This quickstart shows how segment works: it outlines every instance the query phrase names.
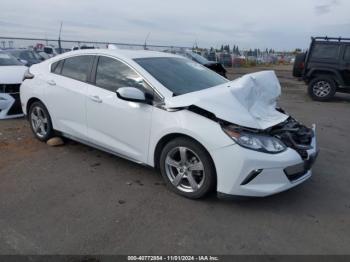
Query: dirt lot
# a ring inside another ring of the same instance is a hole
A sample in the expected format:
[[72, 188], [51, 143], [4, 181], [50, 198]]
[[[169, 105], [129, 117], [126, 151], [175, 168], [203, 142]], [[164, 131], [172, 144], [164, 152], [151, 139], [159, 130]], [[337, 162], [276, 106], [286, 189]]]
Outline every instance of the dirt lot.
[[[293, 80], [289, 66], [280, 66], [275, 68], [283, 87], [280, 105], [305, 124], [317, 123], [319, 144], [321, 151], [319, 158], [314, 167], [314, 175], [309, 181], [294, 189], [268, 198], [224, 201], [217, 199], [214, 194], [203, 200], [194, 201], [183, 198], [167, 190], [158, 173], [150, 168], [144, 167], [74, 142], [68, 142], [65, 146], [53, 148], [34, 139], [25, 119], [0, 121], [0, 254], [157, 254], [161, 253], [182, 254], [186, 253], [229, 254], [350, 254], [350, 137], [350, 95], [338, 95], [332, 102], [326, 103], [313, 102], [307, 97], [304, 83]], [[261, 70], [263, 68], [231, 69], [229, 77], [234, 78], [244, 73]]]

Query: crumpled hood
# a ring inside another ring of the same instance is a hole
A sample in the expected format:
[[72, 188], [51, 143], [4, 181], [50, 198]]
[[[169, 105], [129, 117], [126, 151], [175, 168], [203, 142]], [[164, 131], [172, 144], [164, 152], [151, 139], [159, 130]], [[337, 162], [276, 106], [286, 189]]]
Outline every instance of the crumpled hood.
[[18, 84], [22, 83], [23, 77], [25, 72], [28, 68], [26, 66], [18, 65], [19, 66], [16, 65], [12, 66], [0, 66], [0, 84]]
[[165, 100], [165, 108], [179, 108], [194, 105], [213, 113], [218, 118], [245, 127], [259, 129], [265, 129], [278, 124], [286, 120], [289, 116], [276, 110], [276, 102], [281, 93], [281, 87], [274, 71], [264, 71], [245, 75], [237, 79], [227, 83], [199, 91], [169, 98]]

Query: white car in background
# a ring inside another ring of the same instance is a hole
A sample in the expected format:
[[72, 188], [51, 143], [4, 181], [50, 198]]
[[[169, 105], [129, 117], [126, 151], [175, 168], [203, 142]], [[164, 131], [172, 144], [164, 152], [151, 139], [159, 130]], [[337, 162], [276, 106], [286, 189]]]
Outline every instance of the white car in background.
[[14, 118], [23, 116], [22, 107], [21, 108], [19, 89], [25, 73], [28, 68], [15, 57], [3, 51], [0, 51], [0, 119]]
[[32, 131], [39, 140], [44, 141], [58, 134], [136, 162], [159, 168], [166, 182], [175, 192], [190, 198], [201, 198], [213, 189], [222, 195], [265, 196], [286, 190], [303, 182], [311, 176], [311, 167], [317, 155], [315, 128], [309, 128], [301, 124], [288, 115], [281, 109], [276, 108], [276, 100], [282, 90], [273, 71], [267, 71], [244, 76], [234, 81], [230, 81], [201, 65], [183, 57], [170, 54], [148, 51], [114, 50], [94, 49], [96, 50], [81, 50], [61, 55], [31, 67], [21, 87], [21, 98], [23, 110], [28, 117]]

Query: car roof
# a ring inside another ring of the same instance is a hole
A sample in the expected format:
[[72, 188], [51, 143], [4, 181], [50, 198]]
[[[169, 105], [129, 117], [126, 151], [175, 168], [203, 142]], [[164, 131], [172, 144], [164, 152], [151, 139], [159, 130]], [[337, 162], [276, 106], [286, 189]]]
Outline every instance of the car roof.
[[110, 49], [85, 49], [81, 50], [78, 50], [72, 51], [65, 53], [64, 54], [65, 57], [68, 57], [74, 54], [74, 55], [83, 54], [102, 54], [109, 55], [131, 59], [141, 58], [160, 57], [178, 57], [183, 58], [180, 56], [171, 54], [163, 52], [152, 51], [146, 50], [136, 50]]

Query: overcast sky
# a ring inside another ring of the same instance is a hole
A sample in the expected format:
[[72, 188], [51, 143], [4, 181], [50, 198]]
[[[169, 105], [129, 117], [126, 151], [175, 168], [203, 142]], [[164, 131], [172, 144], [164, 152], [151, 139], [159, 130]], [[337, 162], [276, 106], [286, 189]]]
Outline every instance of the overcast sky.
[[198, 45], [204, 47], [219, 47], [222, 43], [237, 44], [242, 48], [274, 48], [280, 50], [289, 50], [297, 47], [306, 48], [310, 40], [310, 36], [321, 35], [350, 37], [350, 0], [216, 0], [148, 0], [54, 0], [1, 0], [0, 25], [0, 35], [34, 37], [53, 37], [57, 38], [58, 34], [60, 21], [63, 21], [62, 39], [75, 39], [138, 43], [143, 43], [146, 36], [150, 31], [148, 43], [170, 45], [191, 46], [197, 41]]

